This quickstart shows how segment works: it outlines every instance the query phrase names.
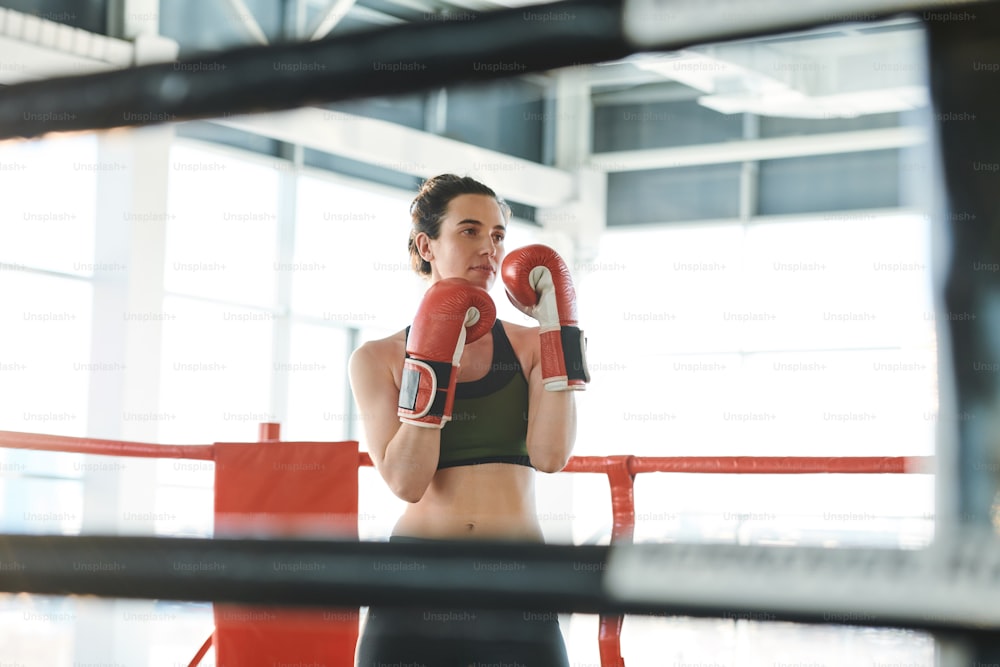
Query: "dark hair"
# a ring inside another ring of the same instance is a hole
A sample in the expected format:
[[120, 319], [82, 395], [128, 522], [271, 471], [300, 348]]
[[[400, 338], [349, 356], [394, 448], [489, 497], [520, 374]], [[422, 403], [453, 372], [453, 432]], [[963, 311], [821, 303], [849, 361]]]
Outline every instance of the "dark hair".
[[497, 200], [506, 221], [510, 216], [510, 209], [507, 203], [490, 188], [482, 183], [468, 176], [462, 177], [452, 174], [442, 174], [428, 179], [424, 182], [410, 206], [412, 222], [408, 243], [408, 248], [412, 267], [420, 275], [426, 277], [431, 275], [431, 264], [420, 256], [415, 241], [416, 236], [420, 233], [426, 233], [431, 240], [439, 238], [441, 222], [447, 211], [447, 207], [455, 197], [465, 194], [473, 194], [489, 196]]

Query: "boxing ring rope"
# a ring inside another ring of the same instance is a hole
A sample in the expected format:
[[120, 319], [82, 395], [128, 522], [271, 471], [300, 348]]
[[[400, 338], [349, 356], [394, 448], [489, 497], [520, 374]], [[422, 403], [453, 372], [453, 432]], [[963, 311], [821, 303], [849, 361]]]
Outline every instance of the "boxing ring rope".
[[[887, 474], [930, 473], [935, 459], [929, 456], [895, 457], [763, 457], [743, 456], [651, 457], [626, 455], [572, 457], [562, 472], [603, 474], [607, 476], [611, 494], [612, 518], [611, 543], [632, 543], [635, 522], [634, 481], [637, 474], [657, 472], [699, 474]], [[147, 443], [5, 431], [0, 431], [0, 447], [66, 453], [151, 458], [215, 460], [215, 445], [160, 445]], [[620, 644], [623, 615], [600, 614], [598, 643], [602, 667], [624, 667]], [[259, 443], [280, 443], [280, 423], [262, 423], [259, 427]], [[210, 635], [189, 665], [197, 665], [212, 645], [214, 635]], [[367, 452], [358, 452], [358, 467], [372, 467], [373, 463]]]
[[93, 455], [120, 456], [138, 458], [169, 458], [203, 460], [214, 460], [214, 445], [162, 445], [138, 442], [50, 435], [22, 432], [0, 431], [0, 447], [64, 453], [73, 453]]
[[[166, 122], [289, 109], [370, 96], [399, 94], [467, 81], [479, 82], [566, 67], [612, 61], [646, 50], [676, 50], [716, 40], [747, 38], [820, 26], [841, 20], [869, 21], [932, 8], [953, 8], [959, 3], [942, 0], [863, 0], [844, 5], [843, 0], [819, 0], [794, 6], [762, 0], [725, 0], [708, 16], [699, 0], [566, 0], [546, 4], [469, 13], [476, 20], [458, 19], [396, 25], [321, 40], [239, 48], [199, 55], [175, 62], [149, 64], [95, 74], [56, 77], [12, 85], [0, 92], [0, 139], [40, 137], [48, 133], [141, 126]], [[965, 0], [964, 4], [979, 4], [984, 0]]]

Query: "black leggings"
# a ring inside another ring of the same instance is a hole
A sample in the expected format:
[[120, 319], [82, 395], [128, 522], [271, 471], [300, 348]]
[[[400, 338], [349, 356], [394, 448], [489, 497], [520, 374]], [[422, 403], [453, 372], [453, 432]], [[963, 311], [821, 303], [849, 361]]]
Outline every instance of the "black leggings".
[[512, 667], [569, 667], [568, 657], [556, 613], [538, 612], [421, 608], [402, 609], [382, 607], [371, 607], [357, 649], [357, 667]]
[[568, 659], [557, 618], [549, 613], [448, 610], [379, 609], [370, 609], [357, 652], [357, 667], [501, 667], [568, 667]]

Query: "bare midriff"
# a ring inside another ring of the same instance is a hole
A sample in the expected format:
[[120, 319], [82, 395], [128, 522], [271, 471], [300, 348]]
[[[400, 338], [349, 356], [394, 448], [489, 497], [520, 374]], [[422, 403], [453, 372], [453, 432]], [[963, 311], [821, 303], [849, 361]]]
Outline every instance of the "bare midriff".
[[543, 537], [535, 509], [534, 486], [534, 469], [524, 466], [501, 463], [485, 463], [476, 465], [459, 466], [438, 470], [420, 501], [409, 504], [393, 530], [393, 535], [432, 539], [503, 539], [542, 542]]

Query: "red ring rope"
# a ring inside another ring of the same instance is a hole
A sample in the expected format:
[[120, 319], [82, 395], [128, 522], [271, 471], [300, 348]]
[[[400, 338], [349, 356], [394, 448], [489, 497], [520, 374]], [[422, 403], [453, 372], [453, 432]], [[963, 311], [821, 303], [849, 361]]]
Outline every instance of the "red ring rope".
[[[883, 474], [932, 473], [934, 468], [934, 456], [898, 457], [769, 457], [735, 456], [657, 457], [622, 455], [608, 456], [572, 456], [562, 472], [581, 473], [599, 473], [607, 475], [610, 487], [613, 519], [611, 542], [632, 542], [635, 518], [634, 501], [634, 480], [636, 474], [654, 472], [712, 474]], [[169, 445], [5, 431], [0, 431], [0, 447], [98, 455], [155, 458], [173, 458], [214, 460], [214, 445]], [[601, 616], [599, 630], [599, 644], [602, 666], [607, 667], [625, 667], [620, 650], [621, 616]], [[280, 443], [280, 424], [264, 423], [259, 426], [259, 442]], [[190, 664], [196, 666], [212, 644], [211, 635]], [[359, 452], [358, 467], [372, 466], [373, 462], [367, 452]]]

